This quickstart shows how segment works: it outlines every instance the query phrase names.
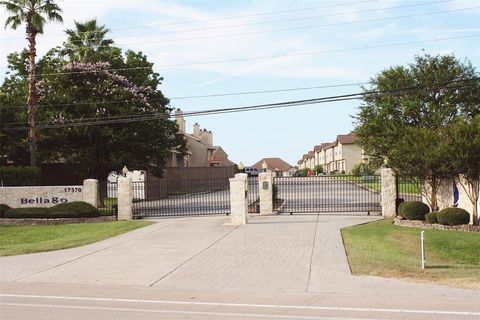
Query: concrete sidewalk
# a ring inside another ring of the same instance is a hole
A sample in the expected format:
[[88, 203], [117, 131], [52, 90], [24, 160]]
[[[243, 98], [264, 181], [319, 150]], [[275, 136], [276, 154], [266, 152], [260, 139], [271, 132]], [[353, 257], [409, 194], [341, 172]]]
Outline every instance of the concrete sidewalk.
[[249, 224], [237, 227], [229, 224], [229, 218], [224, 216], [195, 217], [159, 219], [156, 224], [98, 243], [77, 248], [42, 253], [0, 258], [0, 277], [3, 282], [37, 283], [149, 287], [161, 289], [194, 290], [204, 290], [220, 292], [241, 292], [326, 293], [390, 295], [393, 291], [398, 295], [417, 295], [423, 299], [427, 296], [446, 296], [450, 295], [465, 296], [480, 295], [478, 291], [450, 288], [375, 277], [359, 277], [351, 275], [346, 257], [340, 232], [341, 228], [374, 220], [379, 217], [355, 216], [302, 215], [281, 215], [277, 216], [257, 216], [250, 219]]

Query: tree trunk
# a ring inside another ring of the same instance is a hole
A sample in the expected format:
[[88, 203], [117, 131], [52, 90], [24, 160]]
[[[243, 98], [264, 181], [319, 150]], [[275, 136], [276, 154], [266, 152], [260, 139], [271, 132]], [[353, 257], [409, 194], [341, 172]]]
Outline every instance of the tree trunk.
[[27, 22], [27, 37], [29, 44], [29, 59], [28, 82], [28, 96], [27, 100], [28, 114], [28, 121], [29, 131], [28, 138], [30, 150], [30, 163], [31, 167], [36, 167], [37, 163], [36, 155], [37, 145], [36, 120], [37, 110], [37, 104], [38, 100], [36, 92], [36, 66], [35, 62], [36, 52], [36, 36], [37, 32], [31, 24]]

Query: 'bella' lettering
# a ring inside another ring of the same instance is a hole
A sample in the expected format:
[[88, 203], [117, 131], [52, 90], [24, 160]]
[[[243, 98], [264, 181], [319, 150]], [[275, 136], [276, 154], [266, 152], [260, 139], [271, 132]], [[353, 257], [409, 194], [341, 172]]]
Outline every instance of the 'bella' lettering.
[[68, 199], [64, 198], [55, 197], [47, 198], [39, 197], [35, 197], [37, 198], [21, 198], [20, 201], [21, 204], [53, 204], [64, 203], [68, 202]]

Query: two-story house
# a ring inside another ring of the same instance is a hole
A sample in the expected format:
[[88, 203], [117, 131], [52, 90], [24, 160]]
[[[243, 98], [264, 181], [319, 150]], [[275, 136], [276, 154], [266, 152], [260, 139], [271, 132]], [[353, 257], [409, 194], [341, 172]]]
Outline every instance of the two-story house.
[[231, 166], [235, 164], [228, 159], [227, 153], [219, 146], [213, 146], [213, 133], [206, 129], [202, 129], [198, 123], [193, 124], [193, 133], [186, 133], [185, 122], [182, 110], [178, 109], [175, 112], [175, 116], [177, 124], [186, 141], [187, 154], [183, 155], [175, 151], [172, 151], [167, 167], [195, 167], [224, 166]]

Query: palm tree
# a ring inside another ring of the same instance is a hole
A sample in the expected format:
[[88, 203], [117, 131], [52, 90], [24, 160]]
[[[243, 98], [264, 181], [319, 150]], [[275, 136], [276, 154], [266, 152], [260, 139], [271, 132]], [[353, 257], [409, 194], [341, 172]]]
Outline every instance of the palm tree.
[[27, 39], [29, 43], [29, 57], [28, 80], [28, 95], [27, 100], [29, 133], [28, 137], [30, 149], [30, 163], [32, 167], [36, 167], [36, 152], [37, 146], [36, 123], [36, 117], [38, 97], [36, 91], [36, 65], [35, 61], [36, 53], [36, 36], [43, 33], [43, 28], [47, 20], [52, 21], [57, 21], [62, 22], [63, 20], [60, 14], [62, 11], [58, 5], [52, 0], [10, 0], [6, 1], [0, 1], [0, 5], [3, 5], [11, 15], [6, 19], [5, 28], [10, 27], [15, 30], [19, 26], [25, 22], [26, 28]]
[[102, 60], [102, 56], [110, 47], [114, 42], [110, 39], [105, 39], [104, 37], [110, 30], [103, 25], [101, 26], [97, 25], [96, 18], [82, 23], [75, 21], [76, 30], [68, 29], [65, 31], [68, 36], [67, 42], [65, 44], [65, 49], [61, 52], [65, 55], [68, 55], [72, 61], [81, 62], [93, 62]]

